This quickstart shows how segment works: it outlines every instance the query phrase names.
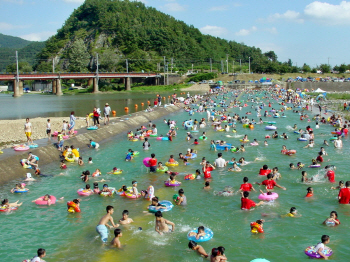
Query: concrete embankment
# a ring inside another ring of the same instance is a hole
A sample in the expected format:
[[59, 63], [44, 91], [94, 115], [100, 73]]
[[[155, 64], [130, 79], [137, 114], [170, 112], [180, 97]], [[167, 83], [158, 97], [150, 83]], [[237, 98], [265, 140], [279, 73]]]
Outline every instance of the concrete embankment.
[[[129, 131], [146, 124], [150, 121], [153, 121], [180, 110], [183, 107], [175, 106], [160, 107], [151, 112], [139, 112], [135, 113], [130, 116], [125, 116], [112, 122], [107, 126], [101, 125], [101, 128], [97, 130], [85, 132], [87, 130], [82, 130], [76, 136], [66, 140], [65, 145], [73, 145], [77, 148], [85, 148], [91, 139], [101, 144], [110, 137]], [[21, 178], [24, 178], [26, 172], [33, 171], [30, 169], [24, 169], [20, 164], [21, 159], [27, 158], [28, 154], [28, 150], [22, 153], [16, 152], [15, 154], [11, 154], [7, 157], [3, 155], [0, 162], [0, 185], [13, 180]], [[39, 165], [42, 166], [55, 162], [59, 163], [59, 153], [56, 147], [52, 144], [40, 147], [31, 150], [31, 152], [40, 158]]]

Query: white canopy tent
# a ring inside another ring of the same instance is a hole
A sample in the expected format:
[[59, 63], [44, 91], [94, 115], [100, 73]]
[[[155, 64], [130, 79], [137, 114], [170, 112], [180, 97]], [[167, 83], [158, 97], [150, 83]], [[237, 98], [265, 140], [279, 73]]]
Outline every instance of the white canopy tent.
[[318, 88], [313, 92], [318, 93], [322, 93], [327, 92], [323, 90], [319, 88]]

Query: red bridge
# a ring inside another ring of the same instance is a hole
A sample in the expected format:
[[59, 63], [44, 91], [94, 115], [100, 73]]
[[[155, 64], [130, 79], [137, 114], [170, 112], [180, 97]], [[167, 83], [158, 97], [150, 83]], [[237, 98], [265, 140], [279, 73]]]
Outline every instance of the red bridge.
[[161, 75], [156, 73], [29, 73], [21, 74], [17, 75], [12, 73], [13, 74], [0, 74], [0, 81], [14, 81], [14, 97], [19, 96], [23, 94], [23, 81], [28, 80], [52, 80], [52, 92], [58, 95], [62, 95], [61, 84], [61, 79], [89, 79], [89, 85], [93, 84], [94, 88], [94, 92], [98, 92], [98, 79], [117, 78], [125, 78], [125, 86], [126, 90], [131, 90], [131, 78], [155, 78], [157, 83]]

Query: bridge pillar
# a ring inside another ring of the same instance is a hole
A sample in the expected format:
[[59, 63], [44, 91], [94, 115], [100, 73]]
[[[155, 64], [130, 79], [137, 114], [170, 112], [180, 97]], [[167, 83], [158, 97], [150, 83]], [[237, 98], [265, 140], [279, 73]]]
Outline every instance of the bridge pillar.
[[56, 80], [55, 78], [52, 82], [52, 93], [55, 94], [56, 94], [57, 91], [56, 86]]
[[17, 82], [17, 80], [14, 80], [13, 83], [13, 88], [14, 92], [13, 96], [15, 97], [19, 97], [20, 96], [19, 93], [19, 88]]
[[93, 78], [93, 93], [98, 93], [99, 91], [98, 83], [97, 78]]
[[61, 87], [61, 79], [56, 79], [56, 95], [59, 96], [63, 95]]
[[24, 81], [23, 80], [19, 80], [19, 87], [18, 85], [19, 91], [19, 95], [22, 96], [24, 92], [23, 93], [23, 89]]
[[125, 89], [126, 91], [130, 91], [131, 89], [131, 80], [133, 80], [129, 77], [126, 77], [125, 80]]
[[89, 78], [88, 81], [88, 87], [92, 86], [93, 84], [93, 78]]

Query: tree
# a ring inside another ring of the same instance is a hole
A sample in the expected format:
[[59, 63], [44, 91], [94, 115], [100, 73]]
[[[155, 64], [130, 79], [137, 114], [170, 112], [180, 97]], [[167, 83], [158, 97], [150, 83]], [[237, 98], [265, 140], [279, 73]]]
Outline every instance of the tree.
[[304, 64], [301, 69], [304, 73], [309, 73], [311, 71], [311, 67], [305, 63]]
[[292, 67], [293, 65], [291, 58], [290, 60], [289, 58], [287, 63], [289, 67]]
[[69, 70], [73, 72], [82, 72], [87, 71], [87, 67], [90, 59], [90, 56], [82, 39], [79, 39], [74, 42], [69, 51], [68, 57], [69, 59]]
[[116, 67], [120, 60], [120, 55], [118, 55], [115, 51], [108, 49], [109, 50], [105, 50], [103, 53], [99, 54], [99, 67], [101, 71], [111, 72], [115, 72]]
[[[20, 62], [18, 63], [19, 71], [20, 72], [31, 72], [33, 71], [31, 66], [30, 66], [28, 62]], [[15, 63], [8, 65], [6, 68], [6, 72], [15, 72], [17, 71], [17, 67], [16, 63]]]
[[345, 64], [341, 64], [339, 67], [339, 71], [338, 69], [339, 73], [345, 73], [346, 70], [348, 70], [348, 68]]
[[323, 73], [329, 73], [331, 69], [331, 67], [327, 64], [321, 64], [319, 67], [319, 68], [322, 72]]
[[268, 58], [269, 60], [273, 62], [277, 62], [277, 56], [274, 51], [270, 51], [265, 53], [264, 52], [264, 56]]

